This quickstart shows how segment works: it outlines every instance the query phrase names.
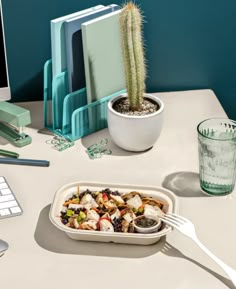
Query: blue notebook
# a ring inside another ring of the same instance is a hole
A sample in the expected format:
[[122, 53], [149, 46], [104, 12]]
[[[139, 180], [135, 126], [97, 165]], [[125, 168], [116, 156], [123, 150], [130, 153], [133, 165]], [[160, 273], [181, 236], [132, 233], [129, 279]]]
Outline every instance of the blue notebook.
[[53, 77], [66, 70], [66, 66], [65, 43], [64, 34], [64, 26], [63, 24], [65, 20], [76, 17], [76, 16], [85, 14], [90, 12], [101, 8], [105, 6], [100, 5], [80, 11], [51, 20], [50, 25], [51, 23], [51, 47], [52, 65]]
[[68, 77], [69, 91], [73, 92], [82, 88], [86, 86], [84, 69], [83, 50], [82, 39], [81, 24], [93, 19], [109, 13], [116, 10], [120, 9], [119, 5], [113, 4], [108, 6], [95, 11], [94, 11], [66, 20], [64, 24], [65, 26], [66, 53]]
[[87, 95], [87, 99], [88, 103], [95, 101], [122, 90], [126, 87], [124, 73], [124, 69], [121, 46], [121, 40], [119, 20], [120, 10], [119, 10], [92, 20], [82, 24], [82, 31], [85, 71]]

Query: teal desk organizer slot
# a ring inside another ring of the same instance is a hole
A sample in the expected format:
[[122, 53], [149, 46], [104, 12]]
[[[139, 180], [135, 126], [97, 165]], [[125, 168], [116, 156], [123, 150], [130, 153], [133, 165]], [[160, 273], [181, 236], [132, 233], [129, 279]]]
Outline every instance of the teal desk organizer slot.
[[49, 73], [49, 71], [52, 71], [52, 62], [53, 61], [49, 60], [45, 63], [44, 68], [44, 127], [51, 128], [52, 128], [52, 86], [52, 73]]
[[53, 130], [61, 129], [62, 125], [63, 111], [63, 102], [65, 97], [68, 93], [68, 80], [67, 82], [68, 77], [66, 71], [59, 74], [52, 78], [52, 61], [48, 60], [44, 66], [44, 122], [45, 126]]
[[83, 89], [73, 92], [67, 95], [66, 96], [64, 100], [63, 107], [63, 114], [62, 133], [65, 134], [71, 134], [72, 130], [72, 126], [71, 128], [72, 122], [72, 115], [75, 110], [86, 105], [87, 103], [86, 88], [83, 88]]
[[62, 72], [54, 77], [52, 80], [52, 100], [53, 105], [52, 109], [53, 119], [53, 128], [54, 130], [62, 128], [63, 108], [63, 104], [65, 96], [68, 94], [68, 87], [67, 78], [68, 80], [67, 72]]
[[110, 99], [121, 94], [126, 92], [126, 90], [122, 90], [120, 91], [115, 93], [109, 96], [107, 96], [101, 99], [86, 105], [75, 110], [72, 115], [71, 132], [71, 138], [75, 140], [90, 134], [107, 127], [107, 104]]
[[87, 135], [107, 127], [107, 103], [112, 98], [126, 92], [125, 89], [91, 103], [87, 104], [86, 88], [81, 89], [72, 93], [68, 93], [68, 86], [67, 71], [61, 73], [53, 78], [52, 75], [52, 61], [48, 60], [44, 66], [44, 126], [56, 133], [61, 134], [65, 136], [69, 136], [73, 141]]

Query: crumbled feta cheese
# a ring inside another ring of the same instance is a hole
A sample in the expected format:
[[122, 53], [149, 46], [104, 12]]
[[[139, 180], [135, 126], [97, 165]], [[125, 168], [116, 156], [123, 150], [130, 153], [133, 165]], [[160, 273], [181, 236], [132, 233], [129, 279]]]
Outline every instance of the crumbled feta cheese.
[[76, 229], [80, 228], [79, 227], [79, 224], [76, 218], [74, 218], [73, 223]]
[[88, 224], [92, 229], [96, 230], [97, 228], [97, 221], [95, 220], [89, 220], [84, 223]]
[[76, 209], [74, 210], [79, 209], [85, 208], [85, 206], [80, 204], [69, 204], [68, 208], [71, 209]]
[[119, 209], [118, 209], [110, 216], [112, 222], [115, 220], [113, 219], [118, 219], [121, 215]]
[[136, 209], [137, 209], [142, 205], [142, 201], [139, 195], [135, 195], [135, 196], [127, 201], [127, 204], [132, 207]]
[[101, 220], [100, 223], [100, 231], [114, 232], [114, 230], [113, 226], [110, 221], [106, 220]]
[[100, 217], [98, 213], [94, 210], [88, 210], [87, 213], [87, 219], [89, 220], [93, 220], [98, 221]]
[[85, 205], [87, 203], [91, 202], [92, 198], [93, 199], [91, 195], [89, 194], [85, 194], [82, 198], [80, 202], [80, 204]]
[[145, 204], [144, 209], [144, 216], [149, 216], [160, 217], [164, 215], [163, 211], [157, 206], [153, 206], [148, 204]]
[[83, 196], [80, 202], [80, 204], [84, 205], [85, 207], [86, 205], [86, 209], [89, 209], [93, 207], [98, 207], [98, 205], [94, 199], [90, 194], [87, 194]]
[[119, 204], [124, 204], [124, 201], [121, 196], [117, 195], [110, 194], [110, 198], [111, 198]]
[[129, 212], [124, 215], [123, 216], [124, 219], [129, 223], [133, 220], [135, 215]]

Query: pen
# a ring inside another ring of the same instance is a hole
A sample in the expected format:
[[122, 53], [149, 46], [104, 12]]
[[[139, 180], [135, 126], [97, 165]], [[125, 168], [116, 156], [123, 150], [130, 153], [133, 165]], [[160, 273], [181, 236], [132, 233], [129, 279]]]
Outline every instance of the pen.
[[20, 159], [14, 158], [16, 159], [10, 158], [0, 158], [0, 164], [9, 164], [22, 165], [35, 166], [48, 167], [50, 164], [50, 162], [46, 160], [42, 160], [28, 159]]
[[9, 157], [12, 158], [18, 158], [19, 156], [19, 154], [11, 151], [0, 149], [0, 155], [3, 156]]

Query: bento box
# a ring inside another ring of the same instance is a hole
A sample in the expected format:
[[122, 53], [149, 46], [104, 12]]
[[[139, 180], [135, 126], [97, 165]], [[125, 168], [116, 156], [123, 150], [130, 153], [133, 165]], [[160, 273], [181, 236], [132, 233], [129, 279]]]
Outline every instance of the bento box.
[[[153, 244], [159, 241], [161, 237], [171, 232], [172, 228], [163, 223], [160, 228], [159, 231], [151, 233], [123, 232], [104, 231], [92, 230], [78, 228], [72, 228], [62, 223], [61, 215], [63, 210], [63, 205], [70, 200], [76, 195], [83, 196], [85, 191], [89, 191], [98, 195], [99, 193], [105, 190], [119, 193], [123, 197], [128, 195], [128, 194], [137, 192], [146, 199], [151, 199], [159, 201], [164, 204], [162, 209], [164, 213], [173, 212], [171, 213], [176, 213], [177, 207], [177, 199], [173, 192], [162, 187], [133, 185], [100, 183], [83, 182], [79, 182], [70, 183], [58, 189], [55, 194], [53, 202], [52, 202], [49, 214], [50, 221], [59, 229], [67, 234], [71, 238], [75, 240], [119, 243], [143, 245], [148, 245]], [[73, 205], [72, 208], [77, 205]]]

